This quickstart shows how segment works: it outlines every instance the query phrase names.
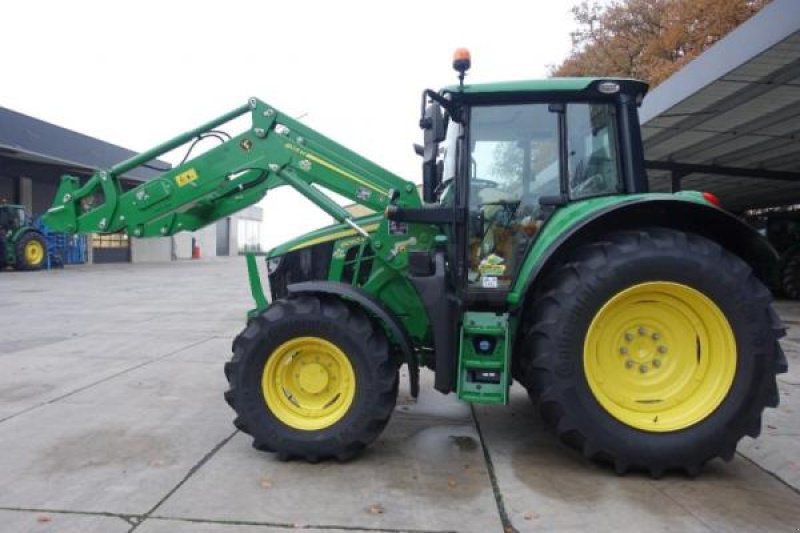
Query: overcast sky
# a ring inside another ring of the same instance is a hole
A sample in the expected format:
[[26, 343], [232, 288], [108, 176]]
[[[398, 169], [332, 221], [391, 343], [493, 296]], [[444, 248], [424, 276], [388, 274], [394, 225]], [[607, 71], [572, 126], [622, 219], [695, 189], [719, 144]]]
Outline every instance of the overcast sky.
[[[526, 1], [493, 0], [473, 1], [226, 1], [17, 1], [4, 2], [0, 47], [3, 57], [0, 91], [0, 105], [135, 150], [144, 150], [235, 107], [255, 95], [340, 142], [407, 179], [420, 182], [420, 161], [410, 147], [422, 137], [417, 125], [421, 90], [428, 87], [437, 89], [457, 80], [450, 63], [453, 50], [463, 45], [471, 50], [473, 66], [467, 81], [492, 81], [546, 77], [548, 65], [557, 64], [568, 54], [573, 23], [570, 9], [576, 0]], [[331, 220], [291, 190], [271, 191], [264, 201], [266, 244], [273, 245]]]

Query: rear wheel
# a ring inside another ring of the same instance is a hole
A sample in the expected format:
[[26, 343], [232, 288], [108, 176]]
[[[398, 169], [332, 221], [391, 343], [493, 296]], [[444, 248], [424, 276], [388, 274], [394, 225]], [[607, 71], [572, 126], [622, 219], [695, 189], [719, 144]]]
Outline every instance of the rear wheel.
[[46, 244], [44, 238], [38, 233], [34, 231], [28, 231], [19, 238], [16, 244], [16, 262], [15, 267], [19, 270], [37, 270], [43, 267], [46, 256]]
[[790, 298], [795, 300], [800, 299], [800, 248], [790, 252], [790, 255], [783, 260], [783, 267], [781, 271], [781, 287], [785, 295]]
[[770, 304], [771, 296], [745, 263], [709, 240], [698, 236], [665, 229], [651, 229], [642, 231], [613, 233], [596, 243], [585, 245], [554, 270], [533, 299], [517, 350], [520, 377], [546, 420], [555, 426], [562, 439], [583, 451], [585, 456], [613, 463], [618, 472], [642, 468], [657, 476], [667, 469], [682, 469], [694, 475], [706, 461], [718, 456], [730, 460], [742, 435], [758, 436], [764, 406], [776, 406], [778, 401], [775, 373], [785, 370], [785, 360], [777, 341], [784, 331]]
[[234, 356], [224, 369], [231, 388], [224, 397], [237, 413], [235, 426], [253, 437], [256, 449], [278, 453], [280, 459], [299, 457], [313, 462], [330, 457], [347, 460], [376, 439], [387, 423], [395, 405], [398, 387], [397, 364], [390, 355], [388, 342], [381, 328], [358, 309], [334, 297], [302, 296], [274, 302], [262, 315], [255, 318], [233, 343]]

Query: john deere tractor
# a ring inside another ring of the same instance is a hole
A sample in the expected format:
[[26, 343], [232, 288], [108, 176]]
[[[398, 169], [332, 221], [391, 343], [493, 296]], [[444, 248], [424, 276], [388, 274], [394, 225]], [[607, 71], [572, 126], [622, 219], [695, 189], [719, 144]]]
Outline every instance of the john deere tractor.
[[[788, 367], [777, 340], [784, 332], [762, 280], [778, 257], [760, 234], [724, 211], [711, 193], [648, 194], [637, 111], [648, 85], [629, 79], [590, 78], [463, 84], [470, 57], [462, 49], [454, 60], [460, 83], [438, 91], [424, 90], [421, 108], [423, 189], [340, 145], [257, 98], [200, 127], [81, 182], [65, 175], [45, 222], [56, 230], [80, 232], [126, 231], [132, 237], [156, 237], [199, 228], [261, 200], [270, 189], [289, 185], [338, 222], [275, 248], [265, 257], [269, 291], [265, 296], [256, 257], [247, 259], [255, 308], [248, 313], [246, 326], [233, 342], [233, 357], [224, 367], [230, 387], [224, 397], [236, 413], [235, 426], [252, 437], [254, 446], [284, 458], [348, 460], [378, 437], [392, 415], [398, 391], [398, 368], [407, 364], [411, 395], [418, 395], [420, 367], [435, 371], [434, 389], [472, 403], [506, 404], [513, 379], [521, 384], [560, 437], [588, 457], [611, 463], [617, 471], [682, 469], [694, 474], [713, 457], [731, 460], [741, 437], [759, 435], [763, 408], [779, 404], [775, 375]], [[252, 127], [128, 192], [119, 192], [118, 176], [177, 147], [219, 133], [219, 126], [249, 112]], [[373, 213], [357, 218], [329, 197], [329, 191], [345, 197]], [[99, 194], [105, 201], [89, 205], [81, 200]]]
[[45, 264], [46, 254], [46, 240], [40, 231], [34, 227], [30, 217], [22, 205], [0, 204], [0, 269], [10, 266], [18, 270], [38, 270]]

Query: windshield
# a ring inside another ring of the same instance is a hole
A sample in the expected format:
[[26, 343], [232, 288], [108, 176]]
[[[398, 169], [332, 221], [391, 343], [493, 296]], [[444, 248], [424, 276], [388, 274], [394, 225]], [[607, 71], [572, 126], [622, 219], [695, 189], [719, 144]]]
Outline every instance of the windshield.
[[0, 206], [0, 228], [7, 230], [13, 230], [22, 227], [25, 223], [25, 214], [23, 209], [13, 206]]

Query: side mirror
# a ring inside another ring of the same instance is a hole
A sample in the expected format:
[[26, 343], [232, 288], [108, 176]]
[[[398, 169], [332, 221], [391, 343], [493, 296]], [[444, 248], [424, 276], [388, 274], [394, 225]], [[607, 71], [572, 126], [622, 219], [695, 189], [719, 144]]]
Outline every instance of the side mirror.
[[434, 203], [438, 200], [437, 195], [437, 190], [441, 183], [443, 171], [443, 161], [430, 160], [423, 163], [423, 200], [427, 203]]
[[424, 147], [427, 154], [432, 145], [437, 145], [445, 139], [446, 133], [445, 121], [441, 106], [436, 101], [428, 104], [420, 121], [420, 126], [424, 131]]
[[446, 122], [440, 104], [436, 102], [432, 102], [425, 107], [423, 115], [420, 121], [420, 126], [424, 132], [424, 144], [422, 148], [423, 166], [423, 200], [428, 203], [436, 202], [436, 191], [441, 181], [442, 171], [442, 165], [436, 163], [440, 144], [446, 137]]

